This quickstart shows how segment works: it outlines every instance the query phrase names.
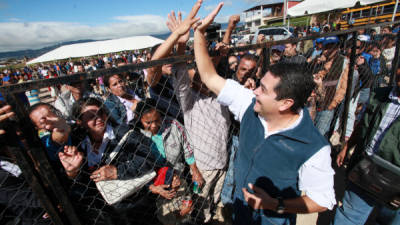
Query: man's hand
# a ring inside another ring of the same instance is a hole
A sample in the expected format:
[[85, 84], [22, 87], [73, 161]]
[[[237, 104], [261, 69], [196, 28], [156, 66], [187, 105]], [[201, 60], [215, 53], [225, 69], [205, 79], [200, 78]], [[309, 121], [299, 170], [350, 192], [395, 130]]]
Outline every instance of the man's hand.
[[95, 182], [106, 180], [114, 180], [118, 178], [117, 173], [117, 169], [115, 166], [111, 165], [106, 165], [104, 166], [103, 166], [98, 169], [91, 174], [90, 178]]
[[337, 156], [336, 162], [338, 167], [341, 167], [342, 166], [344, 161], [346, 157], [347, 149], [347, 143], [339, 153]]
[[[198, 0], [193, 7], [191, 11], [188, 16], [187, 16], [183, 22], [179, 23], [179, 25], [180, 26], [176, 27], [175, 32], [180, 36], [187, 34], [192, 26], [201, 19], [199, 18], [195, 18], [201, 6], [202, 2], [202, 0]], [[169, 15], [169, 19], [173, 20], [172, 16]], [[178, 23], [177, 21], [176, 23]]]
[[253, 78], [248, 78], [244, 84], [244, 87], [251, 90], [255, 90], [256, 88], [256, 83]]
[[229, 52], [229, 48], [225, 43], [219, 42], [218, 42], [215, 47], [215, 50], [220, 52], [220, 55], [223, 56], [227, 56], [228, 52]]
[[171, 186], [169, 185], [160, 185], [156, 186], [151, 184], [149, 188], [152, 193], [157, 194], [158, 194], [166, 199], [170, 199], [169, 200], [175, 197], [176, 193], [176, 191], [174, 190], [166, 190]]
[[66, 172], [68, 177], [72, 178], [76, 176], [83, 162], [84, 157], [82, 152], [78, 151], [76, 146], [64, 146], [64, 152], [59, 152], [58, 154], [60, 161]]
[[[6, 105], [0, 108], [0, 123], [1, 123], [7, 120], [15, 115], [15, 114], [12, 110], [10, 105]], [[0, 131], [0, 135], [7, 133], [4, 131], [6, 130], [1, 129]]]
[[250, 183], [248, 185], [250, 189], [254, 191], [254, 194], [249, 193], [246, 188], [242, 188], [244, 195], [245, 200], [248, 204], [248, 205], [254, 209], [261, 209], [274, 210], [276, 207], [277, 203], [277, 199], [270, 197], [270, 195], [260, 188]]
[[327, 60], [325, 56], [326, 55], [321, 55], [321, 56], [317, 58], [317, 62], [318, 64], [323, 63]]
[[229, 20], [228, 27], [232, 27], [232, 28], [236, 27], [236, 26], [240, 21], [240, 15], [234, 15], [230, 16]]
[[213, 21], [219, 12], [223, 5], [223, 2], [220, 2], [217, 7], [206, 17], [202, 20], [200, 21], [202, 22], [196, 23], [193, 26], [193, 28], [194, 30], [204, 34], [207, 28]]
[[[176, 18], [175, 13], [176, 12], [172, 11], [171, 12], [168, 16], [167, 26], [171, 32], [172, 33], [176, 30], [177, 30], [180, 25], [182, 22], [182, 16], [181, 12], [178, 12], [178, 18]], [[178, 39], [177, 43], [180, 44], [186, 44], [190, 37], [190, 27], [189, 30]], [[196, 21], [197, 23], [197, 20]]]
[[192, 181], [194, 182], [198, 182], [196, 183], [200, 186], [198, 187], [202, 187], [203, 186], [205, 181], [204, 180], [200, 172], [198, 170], [196, 171], [192, 171]]
[[257, 37], [257, 44], [262, 43], [265, 41], [265, 35], [263, 34], [259, 34]]
[[47, 116], [46, 118], [42, 118], [38, 121], [45, 126], [42, 126], [47, 130], [61, 133], [65, 132], [69, 130], [69, 126], [68, 125], [64, 119], [57, 116]]
[[318, 87], [322, 87], [323, 83], [322, 81], [322, 77], [318, 74], [314, 74], [313, 77], [314, 77], [314, 81]]

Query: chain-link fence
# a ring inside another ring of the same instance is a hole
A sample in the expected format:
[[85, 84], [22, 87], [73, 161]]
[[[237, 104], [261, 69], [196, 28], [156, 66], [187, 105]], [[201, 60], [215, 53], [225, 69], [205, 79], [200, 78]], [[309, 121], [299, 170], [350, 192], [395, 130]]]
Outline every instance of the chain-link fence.
[[[2, 124], [1, 168], [0, 219], [2, 224], [196, 224], [214, 221], [229, 224], [234, 185], [231, 162], [237, 149], [240, 126], [226, 108], [219, 105], [214, 95], [202, 85], [189, 46], [185, 55], [138, 63], [124, 56], [124, 60], [99, 58], [76, 65], [78, 73], [72, 73], [74, 66], [67, 62], [55, 64], [62, 67], [57, 77], [0, 87], [5, 103], [11, 105], [16, 116]], [[210, 45], [220, 75], [237, 81], [246, 87], [253, 90], [259, 86], [260, 80], [270, 66], [280, 61], [303, 64], [314, 78], [316, 86], [306, 106], [318, 130], [336, 146], [350, 136], [368, 101], [369, 95], [376, 88], [392, 85], [398, 65], [398, 38], [392, 34], [381, 34], [369, 35], [369, 30], [355, 28], [350, 30], [272, 42], [260, 42], [256, 44], [219, 51], [223, 47]], [[49, 102], [45, 103], [38, 93], [48, 87], [55, 97]], [[393, 23], [377, 24], [385, 27]]]

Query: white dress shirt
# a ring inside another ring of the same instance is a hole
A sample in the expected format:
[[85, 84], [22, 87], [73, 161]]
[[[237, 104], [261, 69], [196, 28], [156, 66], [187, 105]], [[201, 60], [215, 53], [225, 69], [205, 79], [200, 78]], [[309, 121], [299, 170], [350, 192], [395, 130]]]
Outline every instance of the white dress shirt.
[[[334, 187], [334, 171], [331, 166], [332, 159], [330, 155], [331, 149], [329, 145], [322, 148], [305, 162], [299, 169], [299, 189], [304, 192], [307, 196], [319, 205], [327, 208], [331, 210], [336, 203]], [[232, 80], [228, 79], [224, 87], [221, 91], [217, 99], [220, 104], [227, 106], [234, 115], [236, 120], [240, 121], [248, 108], [252, 102], [252, 100], [255, 96], [253, 91], [245, 88], [237, 82]], [[259, 116], [259, 118], [264, 128], [265, 138], [267, 138], [272, 135], [278, 133], [292, 129], [298, 126], [303, 117], [303, 112], [301, 111], [298, 119], [290, 126], [281, 130], [272, 132], [268, 132], [268, 126], [265, 120]]]
[[93, 149], [92, 144], [89, 137], [87, 136], [83, 142], [82, 145], [83, 149], [86, 149], [87, 152], [88, 164], [89, 167], [97, 165], [100, 163], [103, 156], [105, 150], [110, 140], [116, 139], [115, 138], [115, 136], [111, 126], [107, 124], [106, 129], [106, 130], [103, 136], [102, 144], [100, 146], [98, 150], [98, 152], [94, 152]]

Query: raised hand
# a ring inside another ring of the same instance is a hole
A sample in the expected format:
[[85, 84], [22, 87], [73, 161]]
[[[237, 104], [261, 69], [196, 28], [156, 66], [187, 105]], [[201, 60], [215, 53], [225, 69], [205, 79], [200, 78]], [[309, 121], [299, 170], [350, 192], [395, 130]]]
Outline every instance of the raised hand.
[[58, 154], [60, 161], [64, 168], [68, 176], [72, 178], [76, 176], [83, 162], [84, 158], [83, 153], [78, 151], [76, 146], [65, 146], [63, 152], [59, 152]]
[[231, 17], [230, 15], [228, 26], [236, 27], [234, 26], [238, 25], [236, 24], [240, 22], [240, 15], [232, 15]]
[[[10, 105], [6, 105], [0, 108], [0, 123], [4, 122], [5, 121], [14, 116], [15, 114], [12, 110]], [[3, 134], [5, 134], [5, 130], [1, 129], [0, 130], [0, 135]]]
[[256, 88], [256, 83], [253, 78], [248, 78], [245, 83], [244, 86], [246, 88], [251, 90], [255, 90]]
[[[202, 2], [202, 0], [198, 0], [193, 7], [191, 11], [187, 17], [183, 21], [178, 24], [180, 25], [176, 27], [174, 31], [175, 32], [180, 36], [187, 34], [192, 26], [201, 19], [197, 18], [196, 17], [196, 16], [201, 6]], [[170, 18], [173, 22], [173, 17], [175, 17], [176, 16], [169, 15], [169, 20]], [[179, 23], [176, 20], [175, 18], [175, 23]]]
[[227, 55], [229, 52], [229, 45], [228, 47], [225, 43], [221, 42], [218, 42], [215, 47], [215, 50], [220, 52], [220, 55], [223, 56], [227, 56]]
[[50, 131], [60, 132], [61, 133], [67, 131], [67, 130], [69, 127], [64, 119], [57, 116], [48, 116], [44, 118], [42, 118], [38, 121], [45, 126], [42, 127]]
[[263, 34], [259, 34], [257, 37], [257, 43], [261, 43], [265, 41], [265, 35]]
[[219, 3], [217, 7], [207, 16], [199, 23], [194, 24], [193, 29], [196, 31], [203, 33], [205, 32], [207, 28], [213, 21], [219, 12], [222, 7], [224, 3], [222, 2], [220, 3]]
[[[178, 12], [178, 18], [176, 18], [175, 13], [176, 12], [172, 11], [171, 12], [168, 16], [167, 26], [171, 32], [174, 32], [179, 26], [182, 22], [182, 16], [181, 12]], [[180, 37], [177, 42], [179, 44], [186, 44], [190, 37], [190, 28], [186, 33], [181, 36]]]

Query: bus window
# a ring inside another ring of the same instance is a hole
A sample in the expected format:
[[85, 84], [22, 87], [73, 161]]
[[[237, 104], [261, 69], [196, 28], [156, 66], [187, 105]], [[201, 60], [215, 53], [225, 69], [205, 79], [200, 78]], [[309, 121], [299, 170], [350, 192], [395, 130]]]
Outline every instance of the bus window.
[[371, 17], [376, 17], [377, 15], [376, 16], [377, 11], [377, 8], [375, 7], [371, 9]]
[[361, 18], [361, 12], [363, 11], [355, 11], [354, 13], [353, 11], [352, 18], [355, 19]]
[[389, 14], [393, 13], [394, 9], [394, 5], [385, 5], [387, 6], [383, 6], [383, 14]]
[[347, 21], [348, 14], [343, 14], [341, 18], [341, 20], [345, 21], [346, 19]]

